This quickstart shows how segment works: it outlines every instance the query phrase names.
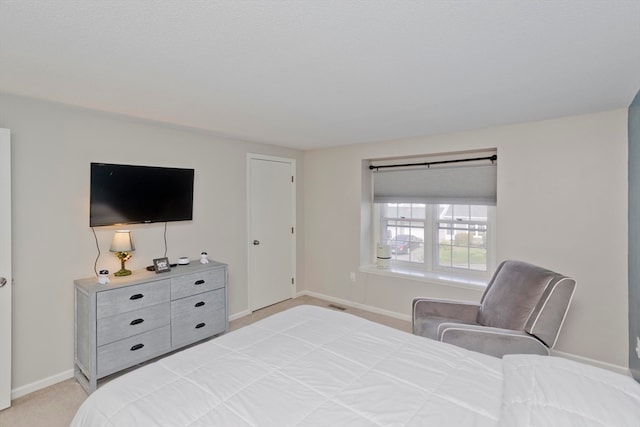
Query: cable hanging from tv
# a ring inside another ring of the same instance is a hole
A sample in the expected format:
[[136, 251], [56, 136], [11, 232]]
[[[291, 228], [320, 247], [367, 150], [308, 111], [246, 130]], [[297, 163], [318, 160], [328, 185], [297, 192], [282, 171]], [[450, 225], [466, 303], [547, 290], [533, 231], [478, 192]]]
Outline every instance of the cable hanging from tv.
[[378, 171], [379, 169], [388, 168], [406, 167], [421, 166], [428, 168], [433, 165], [445, 164], [467, 162], [487, 160], [493, 163], [497, 160], [497, 154], [495, 154], [490, 156], [473, 158], [462, 159], [446, 160], [429, 162], [415, 163], [398, 164], [380, 165], [370, 165], [368, 169]]

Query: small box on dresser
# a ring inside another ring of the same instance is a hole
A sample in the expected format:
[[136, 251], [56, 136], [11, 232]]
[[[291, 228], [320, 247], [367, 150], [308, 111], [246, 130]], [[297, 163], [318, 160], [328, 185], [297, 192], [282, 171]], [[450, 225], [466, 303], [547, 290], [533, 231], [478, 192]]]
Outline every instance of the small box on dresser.
[[99, 379], [202, 340], [228, 331], [227, 292], [228, 273], [226, 264], [215, 262], [204, 264], [194, 262], [188, 265], [180, 265], [169, 272], [158, 274], [144, 270], [137, 271], [130, 276], [113, 278], [109, 284], [100, 285], [95, 277], [75, 280], [75, 378], [90, 393], [95, 390]]

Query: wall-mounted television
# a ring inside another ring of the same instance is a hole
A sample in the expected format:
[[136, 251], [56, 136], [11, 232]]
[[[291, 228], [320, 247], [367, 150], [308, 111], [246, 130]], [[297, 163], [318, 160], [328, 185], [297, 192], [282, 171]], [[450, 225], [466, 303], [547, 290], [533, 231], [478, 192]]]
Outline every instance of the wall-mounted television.
[[90, 227], [123, 224], [148, 223], [193, 220], [194, 169], [97, 163], [91, 163], [90, 194]]

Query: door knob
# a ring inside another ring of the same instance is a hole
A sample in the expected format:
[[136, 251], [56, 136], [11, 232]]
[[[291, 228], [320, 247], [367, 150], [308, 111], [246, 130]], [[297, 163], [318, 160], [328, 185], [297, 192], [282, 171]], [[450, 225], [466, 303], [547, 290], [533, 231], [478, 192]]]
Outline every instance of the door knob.
[[253, 243], [253, 245], [260, 245], [260, 241], [258, 240], [254, 240]]
[[0, 277], [0, 287], [2, 287], [7, 283], [7, 279], [3, 277]]

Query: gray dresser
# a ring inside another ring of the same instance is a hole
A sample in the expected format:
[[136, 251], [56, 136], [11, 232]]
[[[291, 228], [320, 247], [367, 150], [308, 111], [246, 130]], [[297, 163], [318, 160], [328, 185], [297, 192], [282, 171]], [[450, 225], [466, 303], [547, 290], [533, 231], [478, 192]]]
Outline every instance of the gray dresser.
[[182, 265], [172, 268], [170, 272], [156, 274], [145, 270], [135, 271], [131, 276], [116, 278], [110, 276], [111, 283], [101, 286], [95, 277], [75, 280], [75, 378], [90, 393], [96, 389], [98, 379], [204, 339], [226, 332], [228, 328], [227, 297], [227, 265], [215, 261], [204, 265], [195, 260], [188, 265]]

